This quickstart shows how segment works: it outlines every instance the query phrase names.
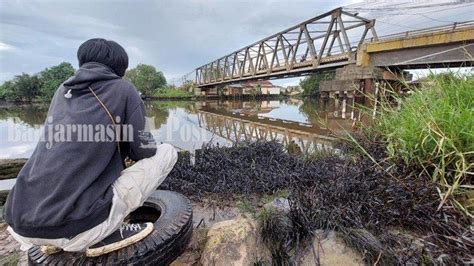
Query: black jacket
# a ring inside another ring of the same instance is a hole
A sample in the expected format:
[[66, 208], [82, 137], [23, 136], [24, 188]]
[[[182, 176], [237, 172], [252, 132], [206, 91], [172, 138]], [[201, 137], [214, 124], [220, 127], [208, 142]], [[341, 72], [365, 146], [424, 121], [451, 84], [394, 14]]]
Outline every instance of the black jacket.
[[[121, 156], [113, 139], [115, 133], [111, 119], [90, 90], [89, 85], [107, 108], [118, 123], [128, 125], [122, 129], [123, 138], [127, 132], [127, 141], [121, 143], [122, 157], [129, 157], [134, 161], [153, 156], [156, 151], [156, 145], [149, 131], [145, 131], [145, 107], [135, 87], [115, 74], [109, 67], [98, 63], [85, 63], [75, 74], [60, 86], [53, 97], [43, 131], [43, 138], [38, 144], [32, 155], [18, 175], [17, 180], [7, 199], [5, 209], [5, 220], [17, 234], [28, 237], [54, 239], [59, 238], [71, 238], [103, 222], [109, 215], [113, 194], [112, 185], [123, 169]], [[71, 135], [60, 134], [61, 130]], [[94, 137], [90, 135], [91, 127]]]

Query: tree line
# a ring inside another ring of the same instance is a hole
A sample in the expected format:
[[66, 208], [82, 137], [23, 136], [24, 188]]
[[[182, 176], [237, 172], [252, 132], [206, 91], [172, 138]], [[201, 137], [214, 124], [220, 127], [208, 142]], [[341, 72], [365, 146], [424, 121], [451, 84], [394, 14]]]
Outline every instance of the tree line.
[[[32, 75], [25, 73], [16, 76], [12, 79], [4, 82], [0, 87], [0, 100], [15, 102], [50, 101], [60, 85], [75, 73], [74, 67], [67, 61], [55, 66], [49, 67], [38, 73]], [[166, 79], [162, 72], [157, 70], [154, 66], [144, 64], [140, 64], [133, 68], [127, 71], [124, 78], [132, 82], [143, 95], [148, 96], [154, 95], [161, 90], [168, 88]]]
[[335, 71], [327, 71], [325, 72], [317, 73], [307, 76], [303, 79], [300, 82], [300, 86], [303, 90], [303, 95], [306, 96], [314, 96], [318, 94], [319, 92], [319, 86], [321, 81], [334, 79], [335, 75]]

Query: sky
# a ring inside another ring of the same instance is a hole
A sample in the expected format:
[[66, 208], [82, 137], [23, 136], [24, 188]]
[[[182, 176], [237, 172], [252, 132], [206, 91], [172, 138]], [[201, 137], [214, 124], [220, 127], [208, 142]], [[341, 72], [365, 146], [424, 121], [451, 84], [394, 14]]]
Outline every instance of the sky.
[[[89, 39], [98, 37], [114, 40], [123, 45], [129, 55], [131, 68], [140, 63], [151, 64], [164, 73], [167, 80], [174, 80], [213, 60], [270, 35], [337, 7], [344, 6], [349, 12], [358, 12], [360, 16], [376, 19], [376, 29], [379, 35], [394, 33], [470, 20], [474, 20], [474, 0], [403, 0], [399, 1], [377, 0], [335, 0], [331, 1], [299, 0], [261, 0], [257, 1], [243, 0], [161, 0], [157, 1], [139, 0], [96, 1], [86, 0], [46, 0], [40, 1], [22, 0], [0, 0], [0, 83], [24, 72], [32, 74], [65, 61], [73, 64], [77, 69], [76, 51], [80, 44]], [[297, 79], [276, 82], [280, 85], [293, 85]]]

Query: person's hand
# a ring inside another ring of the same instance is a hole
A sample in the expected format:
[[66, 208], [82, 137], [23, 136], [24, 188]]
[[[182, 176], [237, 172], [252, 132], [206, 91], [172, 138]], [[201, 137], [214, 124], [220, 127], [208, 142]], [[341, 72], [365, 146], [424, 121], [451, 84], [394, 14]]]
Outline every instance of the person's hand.
[[125, 160], [125, 164], [126, 168], [130, 167], [131, 166], [136, 162], [127, 157]]

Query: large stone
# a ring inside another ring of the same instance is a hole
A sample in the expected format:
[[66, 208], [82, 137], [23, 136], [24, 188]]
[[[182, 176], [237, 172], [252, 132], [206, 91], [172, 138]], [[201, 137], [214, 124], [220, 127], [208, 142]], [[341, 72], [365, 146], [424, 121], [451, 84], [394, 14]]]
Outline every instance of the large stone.
[[255, 221], [248, 219], [240, 218], [221, 222], [214, 224], [209, 230], [207, 236], [207, 242], [201, 255], [201, 263], [204, 265], [223, 265], [227, 266], [242, 265], [254, 265], [255, 262], [262, 261], [269, 261], [270, 259], [269, 253], [261, 242], [257, 228], [257, 224]]
[[356, 252], [345, 245], [342, 239], [338, 238], [335, 233], [331, 231], [326, 234], [320, 231], [318, 231], [313, 241], [313, 247], [309, 247], [304, 253], [300, 261], [302, 266], [317, 265], [317, 258], [319, 255], [319, 261], [321, 265], [332, 265], [336, 266], [343, 265], [347, 266], [350, 265], [363, 265], [363, 258]]

